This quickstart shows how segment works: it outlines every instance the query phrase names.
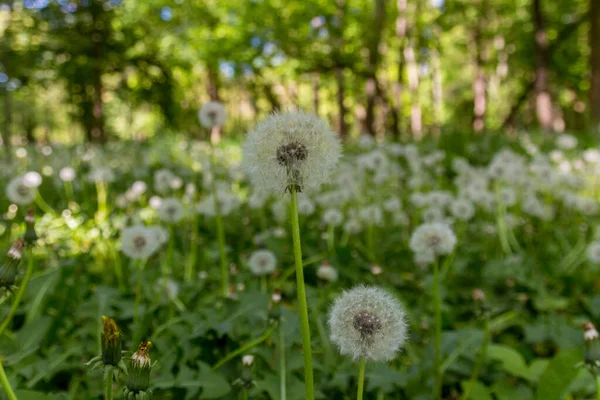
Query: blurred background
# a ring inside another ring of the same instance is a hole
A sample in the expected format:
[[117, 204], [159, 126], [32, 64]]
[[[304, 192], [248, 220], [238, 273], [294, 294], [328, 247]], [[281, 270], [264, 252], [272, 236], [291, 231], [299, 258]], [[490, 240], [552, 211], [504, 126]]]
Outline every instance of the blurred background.
[[156, 136], [179, 135], [201, 138], [207, 134], [197, 122], [197, 109], [204, 103], [214, 99], [225, 103], [229, 116], [224, 135], [239, 136], [258, 119], [273, 111], [295, 107], [312, 110], [329, 121], [344, 136], [366, 133], [391, 138], [417, 138], [449, 132], [482, 132], [515, 134], [522, 130], [591, 132], [600, 125], [600, 0], [129, 0], [1, 0], [0, 5], [0, 128], [3, 145], [37, 142], [103, 142], [113, 139], [145, 140]]

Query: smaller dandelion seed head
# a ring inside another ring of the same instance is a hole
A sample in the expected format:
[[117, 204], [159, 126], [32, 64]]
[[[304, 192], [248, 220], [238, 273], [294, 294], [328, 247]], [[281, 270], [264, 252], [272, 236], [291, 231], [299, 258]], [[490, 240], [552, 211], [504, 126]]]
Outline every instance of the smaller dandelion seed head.
[[138, 349], [132, 357], [132, 362], [135, 367], [142, 368], [148, 366], [150, 366], [151, 362], [150, 356], [149, 354], [149, 350], [152, 345], [151, 341], [144, 341], [140, 343]]

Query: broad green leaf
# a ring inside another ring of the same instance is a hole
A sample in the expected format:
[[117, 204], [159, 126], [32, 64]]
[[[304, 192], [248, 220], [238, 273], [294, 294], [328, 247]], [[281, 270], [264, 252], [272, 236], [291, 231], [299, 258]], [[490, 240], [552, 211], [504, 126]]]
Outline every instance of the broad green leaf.
[[[489, 390], [483, 383], [478, 381], [474, 383], [469, 396], [469, 399], [464, 400], [493, 400]], [[464, 394], [470, 385], [470, 381], [461, 381], [461, 387]]]
[[547, 367], [540, 377], [538, 386], [536, 399], [541, 400], [561, 400], [566, 396], [569, 387], [579, 373], [575, 366], [579, 362], [583, 359], [582, 349], [574, 349], [561, 352], [550, 361]]
[[515, 376], [530, 379], [529, 371], [524, 358], [519, 352], [505, 345], [494, 345], [489, 346], [487, 351], [488, 357], [501, 363], [502, 368], [507, 372]]

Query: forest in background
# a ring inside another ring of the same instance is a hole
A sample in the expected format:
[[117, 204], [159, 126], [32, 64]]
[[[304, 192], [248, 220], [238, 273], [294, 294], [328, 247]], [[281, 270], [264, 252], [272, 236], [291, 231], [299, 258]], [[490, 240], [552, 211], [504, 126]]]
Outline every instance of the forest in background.
[[298, 107], [314, 111], [328, 120], [342, 136], [365, 133], [392, 138], [415, 138], [447, 132], [517, 132], [522, 129], [551, 131], [588, 132], [600, 126], [600, 1], [590, 0], [240, 0], [4, 0], [0, 5], [0, 127], [3, 143], [106, 141], [110, 139], [147, 139], [156, 135], [183, 134], [195, 137], [205, 135], [197, 120], [197, 109], [210, 99], [225, 103], [229, 116], [225, 133], [241, 134], [258, 119], [273, 111]]

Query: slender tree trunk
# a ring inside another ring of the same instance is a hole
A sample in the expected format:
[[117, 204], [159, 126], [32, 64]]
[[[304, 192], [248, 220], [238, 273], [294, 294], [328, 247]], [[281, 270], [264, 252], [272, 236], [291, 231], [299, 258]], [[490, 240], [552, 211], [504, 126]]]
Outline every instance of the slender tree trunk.
[[535, 59], [536, 63], [535, 80], [535, 103], [536, 115], [539, 125], [544, 131], [548, 131], [552, 129], [552, 102], [549, 90], [549, 76], [548, 63], [549, 61], [548, 42], [544, 24], [544, 19], [541, 6], [541, 0], [532, 0], [533, 15], [535, 30]]
[[371, 31], [371, 36], [368, 48], [369, 53], [368, 62], [368, 75], [366, 85], [366, 95], [367, 99], [366, 112], [366, 127], [369, 134], [375, 135], [375, 110], [377, 86], [377, 70], [380, 58], [379, 53], [379, 46], [385, 23], [385, 0], [375, 0], [375, 10], [373, 24]]
[[443, 97], [441, 63], [439, 54], [437, 49], [433, 48], [431, 51], [432, 86], [433, 111], [434, 113], [434, 133], [438, 136], [441, 132], [441, 127], [443, 115]]
[[[474, 104], [473, 109], [473, 128], [476, 133], [482, 133], [485, 129], [486, 97], [487, 85], [484, 73], [483, 60], [483, 48], [482, 31], [483, 19], [481, 15], [473, 32], [473, 39], [475, 56], [474, 59], [475, 75], [473, 83]], [[485, 12], [485, 8], [481, 11]]]
[[317, 71], [312, 74], [313, 92], [313, 105], [314, 113], [319, 116], [319, 105], [320, 101], [319, 97], [320, 87], [320, 73]]
[[407, 9], [408, 5], [407, 0], [397, 0], [397, 9], [398, 13], [395, 24], [395, 31], [396, 35], [399, 40], [397, 81], [393, 84], [394, 106], [394, 114], [396, 117], [393, 122], [392, 129], [396, 139], [399, 139], [401, 132], [402, 104], [402, 95], [404, 88], [404, 74], [405, 64], [404, 53], [406, 44], [407, 26]]
[[345, 85], [344, 72], [342, 68], [336, 68], [335, 72], [337, 85], [338, 88], [337, 93], [338, 115], [338, 130], [341, 137], [343, 138], [347, 137], [348, 133], [348, 128], [345, 120], [347, 112], [346, 107], [344, 103], [345, 97]]
[[208, 82], [208, 93], [211, 101], [220, 101], [220, 97], [219, 92], [220, 84], [218, 68], [218, 65], [211, 63], [207, 64]]
[[419, 95], [419, 75], [417, 61], [413, 47], [412, 40], [408, 40], [405, 50], [405, 58], [407, 66], [407, 71], [408, 81], [411, 98], [411, 133], [417, 139], [421, 137], [422, 133], [421, 111]]
[[600, 132], [600, 0], [590, 0], [589, 14], [590, 22], [590, 65], [591, 75], [590, 98], [590, 106], [593, 128]]

